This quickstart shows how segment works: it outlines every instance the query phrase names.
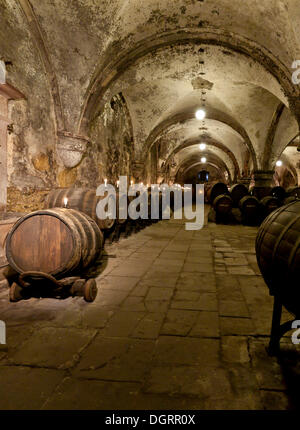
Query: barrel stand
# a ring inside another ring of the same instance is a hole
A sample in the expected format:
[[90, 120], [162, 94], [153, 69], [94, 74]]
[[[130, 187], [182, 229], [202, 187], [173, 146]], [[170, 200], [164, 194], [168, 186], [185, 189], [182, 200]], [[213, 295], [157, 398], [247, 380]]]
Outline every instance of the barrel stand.
[[[48, 298], [65, 299], [69, 297], [74, 297], [78, 296], [83, 297], [86, 302], [93, 302], [97, 295], [97, 287], [95, 279], [83, 279], [79, 277], [69, 277], [57, 280], [51, 275], [41, 272], [24, 272], [18, 276], [18, 277], [10, 286], [9, 296], [11, 302], [17, 302], [21, 300], [26, 300], [32, 298]], [[40, 286], [42, 282], [44, 286]]]
[[275, 356], [279, 355], [280, 351], [280, 340], [288, 331], [292, 330], [292, 324], [295, 320], [299, 320], [300, 316], [299, 316], [282, 324], [281, 325], [282, 307], [282, 303], [279, 297], [275, 295], [274, 298], [273, 310], [272, 323], [270, 341], [267, 349], [269, 356]]

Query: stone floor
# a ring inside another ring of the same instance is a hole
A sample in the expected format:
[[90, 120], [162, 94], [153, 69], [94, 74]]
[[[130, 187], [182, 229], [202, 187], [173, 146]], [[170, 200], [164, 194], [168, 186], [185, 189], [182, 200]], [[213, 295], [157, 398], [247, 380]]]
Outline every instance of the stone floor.
[[254, 246], [257, 228], [251, 227], [209, 224], [199, 231], [185, 231], [184, 221], [171, 220], [157, 223], [116, 244], [106, 246], [106, 257], [98, 282], [99, 291], [96, 301], [90, 305], [80, 298], [59, 301], [48, 299], [9, 303], [7, 289], [0, 289], [0, 319], [7, 324], [7, 346], [0, 346], [0, 409], [297, 409], [299, 405], [300, 345], [293, 345], [289, 336], [282, 339], [282, 355], [280, 360], [266, 354], [272, 311], [272, 300], [257, 267]]

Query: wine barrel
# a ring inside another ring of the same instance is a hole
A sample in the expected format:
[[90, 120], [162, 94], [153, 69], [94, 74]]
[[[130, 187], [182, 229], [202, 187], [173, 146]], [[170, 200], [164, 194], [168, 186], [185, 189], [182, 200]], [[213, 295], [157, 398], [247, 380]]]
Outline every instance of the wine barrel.
[[243, 221], [249, 223], [256, 223], [258, 220], [260, 212], [260, 206], [259, 202], [257, 198], [253, 196], [246, 196], [241, 199], [239, 203], [239, 207], [242, 213]]
[[19, 219], [8, 234], [6, 241], [6, 253], [7, 259], [11, 267], [19, 273], [30, 271], [38, 271], [46, 273], [59, 278], [72, 273], [78, 270], [86, 268], [93, 263], [95, 259], [100, 256], [103, 245], [103, 236], [97, 224], [87, 215], [81, 212], [75, 210], [62, 208], [56, 208], [37, 211], [28, 214]]
[[259, 229], [256, 240], [256, 253], [258, 265], [265, 281], [272, 295], [276, 295], [280, 298], [283, 305], [292, 313], [299, 315], [300, 307], [300, 290], [299, 286], [300, 272], [300, 201], [297, 200], [276, 210], [264, 220]]
[[267, 216], [276, 209], [281, 206], [281, 203], [278, 198], [271, 196], [267, 196], [262, 199], [261, 200], [260, 202], [262, 210], [262, 215]]
[[295, 201], [299, 199], [298, 198], [294, 196], [291, 195], [291, 196], [285, 198], [283, 204], [285, 205]]
[[260, 200], [265, 197], [271, 195], [272, 189], [271, 187], [263, 187], [255, 186], [249, 189], [250, 194]]
[[230, 195], [232, 199], [233, 203], [234, 206], [237, 207], [239, 203], [240, 200], [244, 197], [249, 194], [246, 186], [242, 184], [236, 184], [232, 186], [230, 190]]
[[221, 182], [217, 182], [219, 183], [215, 183], [208, 191], [208, 198], [210, 203], [213, 204], [213, 202], [217, 196], [224, 194], [229, 194], [227, 185]]
[[222, 194], [222, 195], [217, 196], [213, 202], [213, 205], [212, 205], [217, 214], [222, 215], [228, 215], [231, 211], [233, 206], [233, 202], [231, 197], [230, 196], [226, 194]]
[[284, 188], [280, 186], [276, 186], [271, 189], [271, 194], [272, 196], [277, 198], [279, 201], [283, 202], [286, 196], [286, 192]]
[[[46, 198], [44, 208], [66, 207], [68, 208], [77, 210], [87, 214], [95, 221], [101, 230], [107, 230], [112, 229], [115, 223], [115, 219], [98, 219], [96, 212], [96, 208], [99, 201], [105, 197], [96, 196], [96, 190], [87, 188], [62, 188], [60, 189], [56, 189], [51, 191]], [[67, 199], [67, 207], [65, 204], [65, 199]]]
[[300, 187], [298, 186], [294, 187], [292, 187], [287, 190], [287, 196], [293, 196], [298, 198], [299, 200], [300, 198]]

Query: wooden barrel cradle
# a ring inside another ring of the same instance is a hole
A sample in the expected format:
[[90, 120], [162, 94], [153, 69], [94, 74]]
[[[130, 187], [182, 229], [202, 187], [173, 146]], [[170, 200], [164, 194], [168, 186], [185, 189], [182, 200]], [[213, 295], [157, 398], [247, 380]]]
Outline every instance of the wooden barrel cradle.
[[213, 202], [217, 196], [224, 194], [229, 194], [227, 185], [221, 182], [219, 182], [215, 184], [208, 190], [208, 198], [210, 203], [213, 204]]
[[230, 196], [226, 194], [223, 194], [216, 197], [212, 205], [217, 214], [222, 215], [228, 215], [231, 211], [233, 206], [233, 202]]
[[284, 188], [280, 186], [276, 186], [271, 189], [271, 194], [272, 196], [277, 198], [278, 199], [282, 202], [283, 202], [286, 196], [286, 192]]
[[46, 198], [44, 208], [54, 208], [58, 207], [63, 208], [65, 207], [65, 199], [67, 199], [67, 208], [74, 209], [82, 212], [86, 214], [92, 218], [97, 224], [100, 229], [105, 231], [112, 229], [115, 223], [115, 219], [101, 219], [97, 217], [96, 208], [99, 201], [105, 197], [96, 196], [96, 190], [87, 188], [62, 188], [60, 189], [56, 189], [51, 191]]
[[97, 225], [88, 215], [71, 209], [56, 208], [32, 212], [19, 219], [7, 236], [6, 245], [6, 253], [7, 259], [10, 265], [16, 272], [20, 273], [32, 271], [39, 271], [60, 278], [90, 266], [101, 254], [103, 243], [103, 236]]
[[262, 211], [261, 212], [263, 216], [268, 216], [268, 215], [279, 207], [281, 206], [281, 204], [280, 200], [275, 197], [271, 196], [267, 196], [262, 199], [261, 199], [260, 203]]
[[260, 212], [260, 206], [259, 202], [257, 198], [253, 196], [246, 196], [241, 199], [239, 203], [239, 207], [242, 213], [242, 217], [244, 222], [249, 223], [255, 223], [258, 221]]
[[266, 218], [259, 229], [256, 240], [256, 253], [258, 265], [271, 294], [279, 297], [283, 305], [292, 313], [296, 315], [300, 315], [300, 290], [299, 286], [300, 272], [300, 201], [295, 201], [279, 208]]
[[249, 194], [248, 190], [246, 186], [242, 184], [236, 184], [232, 186], [230, 190], [230, 195], [232, 199], [234, 207], [238, 207], [239, 201], [244, 197]]

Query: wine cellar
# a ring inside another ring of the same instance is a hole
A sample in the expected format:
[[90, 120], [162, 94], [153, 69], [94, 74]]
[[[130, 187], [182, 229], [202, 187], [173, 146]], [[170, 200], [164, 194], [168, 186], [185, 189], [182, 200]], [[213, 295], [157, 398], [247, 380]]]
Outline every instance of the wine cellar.
[[298, 0], [247, 1], [229, 0], [85, 0], [0, 0], [0, 410], [182, 410], [298, 410], [300, 406], [300, 288], [300, 6]]

